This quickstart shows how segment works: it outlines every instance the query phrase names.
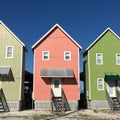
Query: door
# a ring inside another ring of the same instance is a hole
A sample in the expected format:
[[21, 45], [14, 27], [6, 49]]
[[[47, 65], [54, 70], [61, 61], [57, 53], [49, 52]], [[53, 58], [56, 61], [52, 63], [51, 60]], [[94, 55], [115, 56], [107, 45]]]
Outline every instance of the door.
[[116, 97], [115, 82], [114, 80], [112, 81], [113, 80], [106, 82], [108, 83], [107, 86], [107, 90], [111, 98], [112, 97]]
[[55, 97], [61, 97], [61, 78], [52, 78], [52, 89]]

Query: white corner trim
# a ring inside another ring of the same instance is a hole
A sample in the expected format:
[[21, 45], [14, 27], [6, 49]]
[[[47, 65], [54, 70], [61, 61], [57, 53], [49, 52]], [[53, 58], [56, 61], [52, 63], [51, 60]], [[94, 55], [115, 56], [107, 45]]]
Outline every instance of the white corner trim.
[[22, 74], [22, 70], [23, 64], [22, 66], [23, 60], [23, 46], [21, 46], [21, 56], [20, 69], [20, 87], [19, 96], [19, 100], [21, 100], [22, 90], [22, 81], [23, 83], [22, 78], [23, 80]]
[[89, 87], [89, 98], [91, 101], [91, 85], [90, 72], [90, 54], [88, 50], [88, 75], [89, 79], [88, 77]]
[[35, 100], [34, 96], [35, 92], [35, 80], [36, 82], [35, 77], [35, 61], [36, 63], [35, 58], [35, 53], [36, 53], [34, 49], [34, 55], [33, 66], [34, 64], [33, 69], [33, 87], [32, 96], [33, 100]]
[[78, 89], [79, 91], [78, 94], [80, 100], [80, 91], [81, 93], [80, 88], [80, 58], [79, 47], [78, 50]]

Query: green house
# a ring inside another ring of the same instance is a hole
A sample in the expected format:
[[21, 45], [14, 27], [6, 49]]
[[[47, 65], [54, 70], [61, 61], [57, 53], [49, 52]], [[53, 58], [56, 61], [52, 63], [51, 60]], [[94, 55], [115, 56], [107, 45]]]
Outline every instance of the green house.
[[[87, 103], [87, 107], [90, 109], [109, 109], [109, 108], [113, 109], [117, 109], [117, 104], [119, 104], [120, 99], [119, 95], [120, 85], [120, 37], [109, 28], [107, 28], [91, 45], [87, 48], [83, 54], [84, 77], [85, 87], [85, 91]], [[116, 103], [114, 102], [115, 100], [116, 102]], [[118, 109], [120, 107], [119, 105]]]
[[20, 110], [22, 106], [22, 104], [24, 97], [23, 84], [24, 86], [25, 61], [25, 55], [26, 49], [25, 45], [21, 41], [1, 20], [0, 22], [0, 111], [7, 111]]

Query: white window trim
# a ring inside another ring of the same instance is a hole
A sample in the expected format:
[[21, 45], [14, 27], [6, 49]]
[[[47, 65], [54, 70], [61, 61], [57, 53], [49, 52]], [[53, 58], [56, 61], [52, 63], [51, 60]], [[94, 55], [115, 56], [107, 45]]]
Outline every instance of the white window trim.
[[[104, 79], [102, 78], [97, 78], [97, 90], [101, 90], [100, 91], [104, 90]], [[99, 89], [99, 85], [98, 82], [99, 84], [99, 79], [103, 80], [102, 81], [103, 89]]]
[[[49, 51], [42, 51], [42, 60], [46, 60], [45, 61], [49, 60]], [[44, 53], [47, 52], [48, 52], [48, 59], [44, 59]]]
[[[101, 53], [96, 53], [96, 64], [99, 65], [103, 65], [103, 54]], [[97, 58], [97, 54], [101, 54], [101, 63], [98, 63]]]
[[120, 55], [120, 53], [117, 53], [116, 55], [116, 65], [120, 65], [120, 63], [117, 62], [117, 60], [118, 62], [117, 55]]
[[[14, 51], [14, 47], [12, 46], [6, 46], [6, 58], [13, 58]], [[12, 56], [10, 57], [7, 56], [8, 51], [8, 47], [12, 47]]]
[[[66, 61], [70, 61], [71, 60], [71, 51], [64, 51], [64, 60]], [[70, 54], [69, 55], [70, 59], [66, 59], [66, 53], [69, 52]]]

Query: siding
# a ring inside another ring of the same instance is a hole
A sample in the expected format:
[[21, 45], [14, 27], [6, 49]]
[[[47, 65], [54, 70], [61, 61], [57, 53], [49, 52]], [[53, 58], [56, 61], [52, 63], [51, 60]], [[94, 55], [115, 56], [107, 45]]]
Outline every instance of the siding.
[[[50, 99], [51, 79], [45, 78], [46, 79], [42, 79], [40, 76], [40, 70], [43, 68], [66, 68], [71, 69], [73, 70], [75, 75], [75, 79], [63, 79], [62, 82], [62, 87], [64, 90], [66, 96], [68, 100], [78, 100], [79, 98], [79, 89], [78, 85], [79, 81], [78, 70], [78, 46], [77, 46], [58, 28], [57, 28], [43, 40], [42, 41], [34, 50], [35, 65], [34, 68], [34, 99], [37, 100], [50, 100]], [[49, 61], [42, 61], [42, 51], [49, 51], [50, 55], [50, 57]], [[71, 61], [65, 61], [64, 58], [64, 51], [71, 51]]]
[[[106, 99], [105, 94], [105, 90], [103, 91], [98, 91], [97, 88], [97, 78], [104, 78], [106, 73], [116, 73], [120, 74], [120, 66], [118, 65], [116, 65], [116, 53], [120, 53], [120, 40], [118, 40], [118, 38], [113, 35], [109, 30], [105, 35], [101, 37], [99, 41], [89, 50], [90, 54], [90, 60], [91, 60], [90, 64], [91, 68], [90, 67], [91, 76], [90, 81], [91, 79], [91, 86], [92, 96], [91, 96], [93, 100], [102, 100]], [[103, 53], [103, 65], [96, 65], [96, 53]], [[104, 84], [106, 90], [106, 80]]]
[[[2, 50], [1, 54], [0, 55], [0, 66], [10, 66], [11, 68], [14, 80], [12, 79], [8, 80], [10, 81], [5, 81], [1, 82], [1, 85], [5, 93], [6, 99], [9, 100], [19, 100], [20, 88], [21, 77], [20, 75], [21, 69], [20, 71], [21, 65], [21, 52], [23, 48], [23, 47], [13, 35], [8, 32], [10, 31], [5, 30], [7, 29], [3, 27], [1, 23], [0, 26], [0, 50]], [[8, 46], [12, 46], [14, 47], [13, 58], [5, 58], [6, 56], [6, 48], [7, 44]]]

